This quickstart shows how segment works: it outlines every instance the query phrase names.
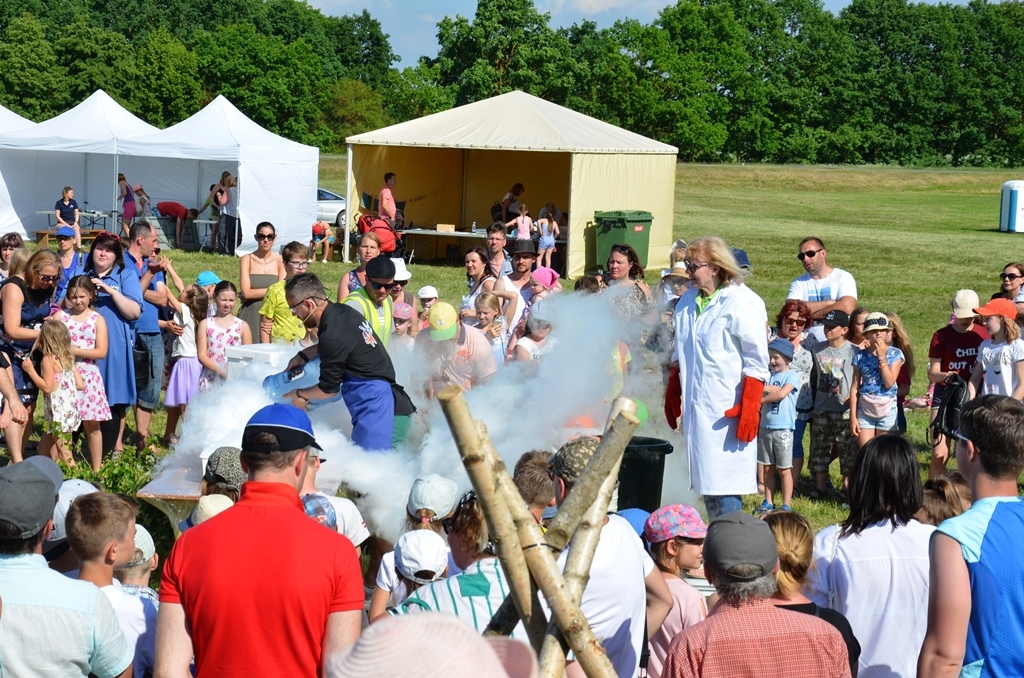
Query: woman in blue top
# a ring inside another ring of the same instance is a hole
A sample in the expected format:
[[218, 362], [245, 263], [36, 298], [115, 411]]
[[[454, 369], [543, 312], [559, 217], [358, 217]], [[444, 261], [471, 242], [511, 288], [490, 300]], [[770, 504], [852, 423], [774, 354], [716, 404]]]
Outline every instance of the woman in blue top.
[[863, 332], [868, 342], [868, 347], [858, 351], [853, 358], [853, 374], [849, 399], [851, 413], [850, 422], [851, 433], [858, 438], [858, 447], [862, 447], [876, 436], [897, 430], [897, 410], [896, 403], [898, 387], [896, 381], [905, 358], [903, 353], [892, 345], [893, 325], [885, 314], [873, 311], [865, 319]]
[[[22, 276], [15, 275], [8, 278], [0, 289], [0, 303], [2, 307], [3, 335], [2, 350], [12, 367], [15, 385], [28, 415], [27, 421], [31, 423], [39, 390], [22, 369], [22, 361], [29, 359], [43, 321], [51, 314], [50, 306], [55, 284], [59, 278], [59, 261], [55, 253], [49, 250], [40, 250], [30, 258]], [[21, 462], [24, 440], [30, 431], [28, 423], [20, 424], [12, 422], [5, 430], [7, 445], [13, 462]]]
[[55, 214], [58, 227], [63, 226], [71, 227], [77, 229], [79, 225], [79, 207], [77, 203], [74, 199], [74, 192], [73, 188], [69, 186], [65, 186], [62, 192], [62, 198], [55, 203]]
[[70, 279], [84, 272], [85, 255], [79, 250], [79, 237], [71, 227], [63, 226], [57, 230], [56, 237], [58, 244], [58, 253], [60, 261], [60, 278], [57, 284], [54, 299], [55, 304], [62, 306]]
[[105, 358], [97, 361], [113, 417], [108, 428], [104, 426], [104, 449], [122, 450], [124, 424], [127, 407], [135, 404], [137, 397], [132, 349], [135, 337], [135, 321], [141, 316], [143, 298], [138, 276], [132, 271], [124, 268], [121, 240], [111, 233], [101, 233], [94, 241], [85, 264], [86, 273], [97, 288], [96, 309], [105, 319], [108, 331], [108, 351]]

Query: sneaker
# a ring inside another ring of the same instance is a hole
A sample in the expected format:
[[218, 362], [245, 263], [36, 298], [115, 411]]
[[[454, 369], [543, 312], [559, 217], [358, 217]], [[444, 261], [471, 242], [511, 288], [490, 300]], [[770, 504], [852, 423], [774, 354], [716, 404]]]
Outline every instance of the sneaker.
[[788, 504], [783, 504], [780, 510], [790, 512], [792, 512], [792, 507]]
[[774, 505], [770, 503], [765, 499], [755, 511], [755, 515], [763, 515], [775, 509]]

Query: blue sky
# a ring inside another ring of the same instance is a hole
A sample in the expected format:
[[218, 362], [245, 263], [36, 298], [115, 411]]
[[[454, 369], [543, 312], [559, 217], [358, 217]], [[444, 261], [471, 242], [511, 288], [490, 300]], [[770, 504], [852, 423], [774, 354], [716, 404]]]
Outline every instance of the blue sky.
[[[308, 0], [311, 5], [320, 9], [326, 14], [337, 15], [361, 12], [365, 8], [381, 23], [385, 33], [389, 34], [394, 52], [401, 57], [400, 66], [414, 65], [420, 55], [435, 56], [437, 52], [436, 25], [441, 18], [460, 14], [469, 18], [475, 14], [476, 0], [375, 0], [371, 2], [364, 0]], [[654, 19], [661, 8], [675, 2], [667, 0], [534, 0], [539, 10], [550, 14], [552, 27], [569, 26], [588, 18], [602, 27], [610, 26], [617, 20], [628, 17], [647, 23]], [[825, 8], [837, 13], [848, 0], [824, 0]]]

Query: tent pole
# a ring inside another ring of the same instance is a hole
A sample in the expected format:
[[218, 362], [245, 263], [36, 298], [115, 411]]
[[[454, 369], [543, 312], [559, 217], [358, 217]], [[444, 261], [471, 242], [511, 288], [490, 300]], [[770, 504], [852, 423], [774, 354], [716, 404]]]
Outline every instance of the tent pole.
[[350, 211], [353, 206], [353, 191], [354, 187], [353, 168], [353, 144], [349, 143], [347, 146], [347, 164], [346, 187], [346, 215], [344, 227], [344, 232], [335, 236], [344, 238], [343, 257], [345, 263], [349, 263], [350, 259], [350, 248], [349, 225], [352, 214]]
[[[112, 213], [116, 211], [116, 207], [118, 192], [118, 182], [116, 178], [119, 172], [119, 156], [117, 155], [116, 144], [115, 140], [114, 152], [115, 158], [115, 182], [112, 197]], [[122, 230], [116, 226], [117, 218], [116, 213], [111, 221], [115, 222], [114, 230], [113, 232], [120, 234]]]
[[[572, 207], [574, 172], [575, 152], [570, 152], [570, 180], [567, 210], [569, 217], [567, 221], [566, 235], [565, 256], [561, 273], [564, 278], [568, 277], [571, 270], [570, 265], [571, 243], [571, 234], [575, 217], [575, 213]], [[586, 251], [584, 248], [584, 269], [586, 262]], [[585, 237], [581, 234], [581, 238]]]
[[461, 200], [460, 223], [460, 230], [465, 230], [466, 218], [466, 196], [467, 164], [466, 160], [467, 156], [467, 149], [462, 149], [462, 183]]

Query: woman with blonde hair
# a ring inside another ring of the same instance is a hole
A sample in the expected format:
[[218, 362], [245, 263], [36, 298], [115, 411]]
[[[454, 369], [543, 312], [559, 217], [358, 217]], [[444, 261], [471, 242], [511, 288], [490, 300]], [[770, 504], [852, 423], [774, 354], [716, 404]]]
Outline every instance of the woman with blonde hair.
[[818, 617], [835, 627], [843, 637], [846, 644], [852, 677], [857, 677], [860, 645], [854, 634], [849, 622], [844, 615], [830, 608], [818, 606], [802, 593], [812, 564], [814, 540], [813, 528], [806, 517], [791, 511], [771, 511], [761, 518], [769, 525], [776, 539], [779, 565], [776, 575], [777, 592], [771, 599], [776, 607]]
[[907, 422], [904, 407], [910, 391], [915, 372], [914, 358], [909, 335], [899, 315], [890, 311], [885, 312], [893, 327], [892, 344], [903, 353], [904, 359], [897, 377], [897, 429], [902, 433], [907, 432]]
[[682, 296], [676, 306], [676, 346], [680, 371], [682, 427], [687, 439], [692, 486], [703, 497], [710, 519], [742, 508], [741, 495], [756, 493], [756, 443], [764, 385], [769, 377], [767, 343], [767, 313], [763, 300], [742, 283], [743, 275], [732, 251], [722, 239], [708, 236], [697, 239], [688, 244], [684, 261], [692, 286]]

